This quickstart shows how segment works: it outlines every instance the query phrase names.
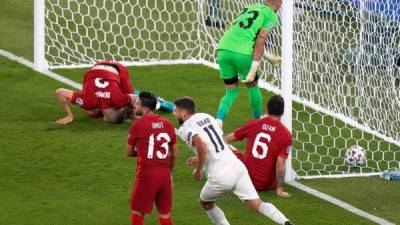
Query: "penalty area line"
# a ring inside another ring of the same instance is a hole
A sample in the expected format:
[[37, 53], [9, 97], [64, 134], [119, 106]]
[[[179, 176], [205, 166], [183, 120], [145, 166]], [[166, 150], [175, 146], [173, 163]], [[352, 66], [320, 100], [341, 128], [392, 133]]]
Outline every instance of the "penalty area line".
[[35, 70], [33, 62], [30, 61], [22, 57], [17, 56], [7, 51], [0, 49], [0, 55], [13, 61], [15, 61], [32, 69], [33, 70], [53, 79], [70, 86], [80, 90], [82, 89], [82, 85], [65, 77], [48, 70], [44, 71], [39, 71]]
[[381, 225], [396, 225], [382, 218], [375, 216], [355, 207], [334, 197], [321, 192], [317, 190], [302, 184], [296, 181], [294, 181], [287, 183], [290, 185], [309, 194], [313, 195], [321, 199], [331, 203], [359, 216], [367, 219]]

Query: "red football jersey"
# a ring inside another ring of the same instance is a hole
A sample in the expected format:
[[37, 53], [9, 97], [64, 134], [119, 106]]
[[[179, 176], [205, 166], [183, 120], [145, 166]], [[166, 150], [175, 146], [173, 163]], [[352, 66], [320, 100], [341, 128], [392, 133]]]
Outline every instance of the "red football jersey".
[[136, 147], [137, 153], [137, 171], [143, 168], [170, 168], [170, 158], [169, 153], [176, 141], [176, 137], [174, 127], [170, 121], [158, 115], [152, 114], [154, 115], [145, 115], [133, 123], [128, 138], [128, 144]]
[[270, 117], [267, 117], [256, 120], [250, 121], [233, 133], [235, 137], [240, 140], [247, 138], [247, 144], [244, 161], [256, 190], [268, 190], [276, 188], [276, 164], [278, 156], [285, 158], [287, 158], [291, 149], [292, 141], [292, 136], [288, 129], [279, 121]]
[[115, 61], [99, 61], [93, 66], [100, 65], [110, 65], [115, 66], [117, 67], [119, 71], [120, 85], [122, 93], [127, 94], [133, 94], [134, 90], [130, 80], [129, 73], [126, 67], [120, 63]]
[[96, 70], [89, 70], [85, 75], [83, 84], [82, 93], [74, 92], [74, 93], [70, 102], [82, 108], [87, 110], [91, 110], [97, 108], [103, 109], [110, 108], [114, 108], [118, 109], [124, 107], [130, 103], [130, 98], [128, 94], [122, 93], [120, 86], [120, 78], [117, 74], [104, 70]]

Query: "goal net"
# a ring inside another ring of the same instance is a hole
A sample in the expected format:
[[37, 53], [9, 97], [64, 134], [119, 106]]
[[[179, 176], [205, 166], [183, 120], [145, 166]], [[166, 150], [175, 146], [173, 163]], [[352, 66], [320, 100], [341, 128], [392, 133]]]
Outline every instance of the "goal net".
[[[294, 140], [292, 159], [293, 168], [298, 176], [308, 178], [336, 175], [343, 176], [350, 174], [362, 175], [377, 173], [387, 169], [400, 167], [400, 72], [400, 4], [395, 1], [357, 0], [294, 0], [293, 35], [293, 68], [292, 81], [293, 111], [292, 129]], [[148, 0], [129, 1], [107, 0], [42, 0], [45, 7], [44, 56], [49, 68], [68, 68], [88, 66], [97, 60], [107, 59], [121, 61], [128, 65], [199, 63], [216, 68], [216, 47], [221, 36], [247, 4], [261, 2], [254, 0]], [[270, 91], [277, 92], [281, 89], [281, 71], [273, 69], [267, 62], [260, 67], [263, 72], [261, 86]], [[353, 145], [359, 145], [367, 150], [367, 161], [362, 167], [348, 166], [345, 162], [345, 150]], [[282, 39], [282, 28], [278, 26], [271, 34], [266, 44], [267, 51], [276, 55], [281, 55]]]

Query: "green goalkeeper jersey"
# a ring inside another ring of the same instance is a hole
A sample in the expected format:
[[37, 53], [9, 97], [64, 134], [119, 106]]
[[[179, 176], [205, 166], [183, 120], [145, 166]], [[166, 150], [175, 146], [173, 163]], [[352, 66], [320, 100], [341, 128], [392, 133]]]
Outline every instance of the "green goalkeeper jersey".
[[274, 11], [268, 6], [261, 3], [249, 4], [237, 18], [232, 25], [228, 30], [223, 36], [219, 42], [218, 49], [224, 49], [246, 55], [252, 55], [255, 42], [258, 33], [261, 28], [269, 32], [278, 24], [278, 17], [275, 11]]

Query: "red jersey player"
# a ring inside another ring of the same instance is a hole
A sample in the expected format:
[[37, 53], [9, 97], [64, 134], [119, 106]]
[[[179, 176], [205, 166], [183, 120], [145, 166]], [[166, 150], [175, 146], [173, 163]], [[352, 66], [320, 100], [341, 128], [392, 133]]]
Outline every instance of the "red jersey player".
[[65, 111], [67, 112], [67, 116], [56, 121], [57, 124], [67, 124], [73, 122], [73, 115], [68, 103], [72, 103], [88, 111], [89, 116], [94, 117], [99, 117], [104, 115], [104, 118], [107, 122], [116, 123], [122, 122], [124, 111], [136, 97], [133, 96], [133, 90], [126, 67], [117, 62], [107, 61], [100, 61], [93, 66], [88, 72], [86, 72], [84, 77], [82, 93], [81, 93], [61, 88], [56, 89], [56, 94]]
[[131, 225], [142, 225], [144, 214], [151, 214], [153, 204], [156, 205], [159, 216], [159, 221], [161, 225], [172, 225], [172, 221], [170, 213], [172, 208], [172, 181], [171, 172], [174, 166], [177, 152], [176, 136], [172, 123], [166, 119], [154, 113], [157, 101], [155, 96], [148, 92], [141, 92], [134, 106], [134, 111], [136, 115], [142, 117], [133, 122], [128, 138], [126, 149], [126, 154], [133, 157], [137, 156], [136, 178], [131, 197]]
[[284, 99], [279, 95], [275, 95], [270, 98], [267, 104], [268, 116], [257, 120], [250, 121], [226, 137], [227, 142], [244, 139], [247, 138], [247, 145], [243, 160], [247, 168], [252, 181], [257, 190], [271, 190], [276, 188], [277, 195], [283, 197], [289, 197], [290, 195], [286, 192], [283, 189], [285, 170], [285, 163], [291, 149], [292, 141], [292, 137], [290, 131], [279, 121], [284, 112]]

